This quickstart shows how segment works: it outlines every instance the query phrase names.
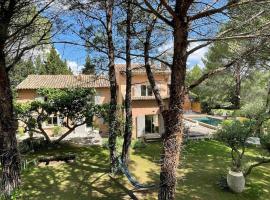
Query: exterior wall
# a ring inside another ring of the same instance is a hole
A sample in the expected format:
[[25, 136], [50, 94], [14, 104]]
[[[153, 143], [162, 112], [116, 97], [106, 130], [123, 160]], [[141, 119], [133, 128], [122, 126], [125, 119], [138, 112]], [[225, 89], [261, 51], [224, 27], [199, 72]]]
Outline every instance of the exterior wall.
[[[160, 90], [161, 96], [166, 97], [164, 96], [168, 96], [169, 91], [168, 90], [168, 82], [169, 76], [167, 75], [155, 75], [155, 79], [157, 83]], [[150, 85], [150, 84], [146, 75], [142, 74], [138, 75], [134, 75], [133, 77], [132, 84], [133, 84], [132, 91], [132, 96], [135, 96], [134, 87], [136, 87], [136, 85]]]
[[[24, 90], [19, 90], [17, 91], [18, 95], [17, 97], [17, 101], [22, 103], [24, 102], [33, 101], [39, 96], [36, 94], [36, 90], [32, 90], [26, 89]], [[100, 104], [109, 103], [110, 101], [110, 92], [109, 88], [96, 88], [96, 95], [99, 97], [94, 99], [99, 101], [96, 103]], [[102, 119], [94, 118], [94, 122], [95, 126], [99, 128], [99, 130], [103, 133], [107, 133], [109, 129], [108, 128], [108, 124], [104, 123], [104, 120]], [[49, 136], [52, 136], [54, 126], [48, 126], [43, 129], [48, 133]], [[22, 126], [21, 122], [18, 126]]]
[[17, 101], [19, 102], [23, 102], [32, 101], [37, 97], [36, 90], [24, 89], [26, 90], [18, 90], [17, 93], [18, 97], [17, 95]]
[[[99, 96], [97, 104], [102, 104], [111, 102], [110, 101], [110, 89], [108, 88], [96, 88], [96, 94]], [[109, 129], [108, 124], [103, 121], [105, 120], [95, 117], [93, 122], [94, 126], [94, 127], [99, 128], [99, 130], [101, 133], [101, 135], [106, 135], [107, 132], [108, 134]]]
[[192, 110], [192, 105], [190, 100], [187, 94], [185, 97], [185, 101], [183, 107], [184, 111], [188, 111]]
[[[98, 102], [95, 102], [98, 104], [102, 104], [111, 102], [110, 101], [110, 92], [109, 88], [96, 88], [96, 96], [98, 96]], [[96, 98], [95, 100], [97, 100]]]
[[160, 114], [160, 112], [155, 100], [136, 100], [132, 102], [132, 109], [133, 125], [132, 136], [133, 138], [137, 138], [137, 118], [138, 116], [151, 115], [156, 115]]
[[196, 112], [201, 113], [201, 106], [200, 102], [192, 102], [191, 107], [192, 105], [192, 111]]
[[[133, 129], [132, 133], [133, 138], [137, 138], [137, 117], [139, 116], [160, 114], [159, 110], [153, 95], [153, 99], [145, 100], [133, 100], [132, 104], [133, 124]], [[170, 76], [169, 74], [155, 74], [155, 80], [157, 81], [162, 97], [168, 97], [169, 93], [169, 87], [168, 87]], [[118, 105], [123, 105], [125, 96], [126, 83], [126, 79], [125, 74], [122, 74], [118, 71], [116, 75], [118, 87]], [[102, 104], [110, 102], [110, 88], [96, 88], [96, 96], [95, 100], [97, 104]], [[135, 87], [139, 85], [150, 85], [146, 74], [138, 74], [134, 73], [132, 81], [132, 97], [135, 97]], [[37, 97], [36, 90], [18, 90], [18, 95], [17, 100], [21, 102], [29, 101], [33, 100]], [[188, 96], [186, 96], [185, 101], [183, 106], [185, 111], [190, 111], [201, 112], [201, 107], [199, 102], [191, 102]], [[100, 132], [104, 136], [108, 133], [109, 129], [108, 124], [104, 122], [104, 119], [94, 118], [94, 126], [99, 128]], [[53, 127], [50, 127], [48, 131], [52, 131]], [[166, 105], [168, 104], [167, 98], [165, 101]]]

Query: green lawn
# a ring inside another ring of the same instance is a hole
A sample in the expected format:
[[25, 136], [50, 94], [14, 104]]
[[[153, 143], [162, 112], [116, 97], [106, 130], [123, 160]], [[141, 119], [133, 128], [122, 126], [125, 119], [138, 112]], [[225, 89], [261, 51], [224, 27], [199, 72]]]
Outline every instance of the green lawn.
[[[156, 191], [146, 192], [140, 192], [134, 191], [124, 176], [119, 176], [116, 178], [111, 178], [108, 173], [108, 150], [101, 147], [94, 147], [82, 148], [67, 146], [59, 148], [45, 151], [33, 154], [27, 156], [28, 159], [44, 154], [51, 155], [72, 152], [76, 153], [77, 158], [75, 163], [65, 164], [59, 164], [52, 166], [35, 167], [23, 173], [23, 183], [20, 194], [18, 199], [28, 200], [62, 199], [67, 200], [102, 199], [118, 200], [121, 199], [131, 199], [130, 196], [136, 195], [138, 199], [156, 199], [157, 194]], [[245, 192], [241, 194], [234, 194], [220, 189], [216, 183], [220, 176], [225, 174], [230, 163], [229, 155], [229, 149], [217, 142], [213, 141], [205, 141], [203, 142], [193, 142], [186, 145], [183, 151], [184, 156], [179, 171], [179, 178], [177, 190], [177, 199], [182, 200], [200, 199], [205, 200], [226, 200], [253, 200], [258, 199], [265, 200], [270, 199], [270, 166], [266, 165], [262, 167], [257, 168], [247, 181], [247, 186]], [[144, 148], [134, 151], [132, 150], [130, 170], [142, 183], [154, 183], [158, 181], [160, 145], [159, 143], [151, 143]], [[255, 155], [255, 151], [249, 151], [247, 155], [247, 159], [253, 159]]]

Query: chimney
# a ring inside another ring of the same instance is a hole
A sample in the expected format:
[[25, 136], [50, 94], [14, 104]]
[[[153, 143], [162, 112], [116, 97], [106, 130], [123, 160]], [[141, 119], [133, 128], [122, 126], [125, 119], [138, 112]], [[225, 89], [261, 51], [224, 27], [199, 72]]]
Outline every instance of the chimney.
[[82, 74], [80, 74], [78, 75], [73, 76], [79, 81], [82, 81]]

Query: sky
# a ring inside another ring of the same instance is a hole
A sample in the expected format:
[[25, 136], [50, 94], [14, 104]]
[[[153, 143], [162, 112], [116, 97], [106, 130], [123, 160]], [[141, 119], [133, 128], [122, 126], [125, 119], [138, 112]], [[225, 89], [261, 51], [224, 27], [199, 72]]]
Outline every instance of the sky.
[[[63, 60], [66, 60], [68, 65], [73, 71], [75, 73], [79, 73], [83, 66], [87, 55], [85, 48], [78, 46], [69, 45], [65, 44], [56, 44], [55, 47]], [[202, 59], [205, 55], [208, 50], [208, 47], [205, 47], [198, 50], [189, 56], [187, 63], [188, 67], [188, 68], [192, 68], [194, 65], [198, 65], [203, 68], [204, 66]], [[172, 47], [173, 43], [170, 41], [163, 47], [160, 49]], [[124, 61], [116, 59], [116, 63], [123, 63]], [[200, 43], [194, 43], [190, 46], [193, 47], [199, 44]]]
[[[82, 68], [85, 62], [85, 59], [87, 55], [86, 49], [84, 47], [71, 45], [69, 44], [60, 44], [58, 43], [54, 45], [60, 55], [62, 59], [67, 61], [68, 66], [72, 69], [74, 73], [78, 73]], [[189, 68], [191, 68], [195, 65], [199, 65], [202, 69], [204, 66], [202, 59], [208, 50], [208, 46], [198, 50], [189, 56], [187, 63], [188, 67]], [[80, 40], [77, 35], [71, 34], [60, 34], [55, 36], [53, 40], [57, 42], [58, 41], [72, 41], [77, 42]], [[169, 39], [167, 43], [159, 48], [160, 51], [173, 47], [173, 43], [172, 39]], [[61, 9], [68, 10], [66, 7], [66, 9], [56, 4], [54, 7], [55, 10], [59, 10], [59, 8], [61, 13]], [[68, 23], [72, 23], [72, 17], [68, 16], [70, 17], [65, 17], [64, 20]], [[189, 48], [193, 48], [201, 43], [195, 42], [191, 44]], [[124, 63], [124, 61], [122, 60], [116, 59], [115, 62], [118, 63]], [[94, 52], [90, 52], [90, 56], [91, 58], [91, 54]], [[207, 29], [210, 27], [204, 27]], [[201, 30], [204, 31], [204, 29]]]
[[[66, 60], [69, 67], [77, 74], [82, 68], [84, 64], [87, 53], [84, 47], [79, 46], [75, 46], [67, 44], [58, 44], [60, 43], [54, 45], [63, 60]], [[203, 35], [209, 34], [211, 31], [214, 35], [218, 31], [221, 21], [226, 22], [226, 17], [222, 14], [220, 15], [215, 15], [215, 20], [210, 20], [208, 24], [203, 20], [198, 20], [195, 24], [191, 24], [195, 26], [195, 27], [199, 25], [199, 29], [190, 33], [190, 37], [194, 38], [199, 37]], [[63, 13], [70, 13], [69, 7], [58, 3], [55, 1], [52, 5], [52, 12], [58, 12], [62, 14], [64, 20], [63, 24], [68, 23], [75, 25], [75, 29], [79, 29], [79, 27], [76, 28], [76, 24], [78, 23], [75, 18], [68, 14]], [[202, 59], [208, 51], [209, 46], [207, 46], [198, 50], [189, 56], [187, 63], [188, 68], [192, 68], [193, 66], [198, 65], [202, 68], [204, 67], [204, 63], [203, 63]], [[71, 34], [59, 34], [54, 37], [53, 41], [72, 41], [77, 42], [80, 40], [77, 35]], [[216, 1], [202, 0], [206, 3], [212, 2], [212, 7], [221, 7], [227, 1]], [[166, 44], [160, 47], [160, 51], [173, 47], [173, 43], [172, 39], [169, 39]], [[201, 43], [195, 42], [188, 47], [193, 48]], [[202, 2], [201, 7], [196, 8], [200, 10], [205, 8], [205, 4]], [[118, 63], [124, 63], [123, 60], [116, 59], [115, 62]], [[94, 52], [90, 52], [90, 58], [92, 53], [96, 55]], [[194, 13], [190, 13], [191, 16]]]

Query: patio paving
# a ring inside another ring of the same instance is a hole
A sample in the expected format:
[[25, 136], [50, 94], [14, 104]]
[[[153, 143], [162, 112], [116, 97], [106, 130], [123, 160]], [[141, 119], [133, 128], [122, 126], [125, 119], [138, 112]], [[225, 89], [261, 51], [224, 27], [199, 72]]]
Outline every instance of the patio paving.
[[209, 128], [206, 127], [198, 124], [199, 123], [195, 123], [185, 120], [185, 122], [184, 122], [187, 127], [189, 127], [189, 131], [188, 138], [196, 138], [198, 137], [209, 138], [213, 137], [213, 133], [214, 134], [216, 130]]

